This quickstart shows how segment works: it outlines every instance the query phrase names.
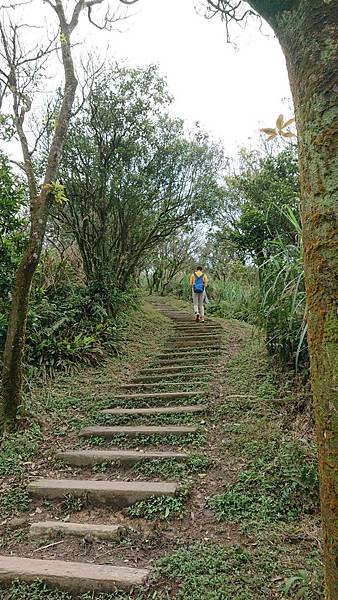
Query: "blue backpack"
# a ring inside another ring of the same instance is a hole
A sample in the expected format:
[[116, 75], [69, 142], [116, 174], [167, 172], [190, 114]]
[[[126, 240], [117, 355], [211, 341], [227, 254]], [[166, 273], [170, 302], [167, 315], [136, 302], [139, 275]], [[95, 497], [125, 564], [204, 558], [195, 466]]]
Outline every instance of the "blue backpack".
[[195, 293], [199, 294], [204, 292], [204, 273], [203, 273], [199, 276], [198, 277], [195, 271], [194, 276], [194, 283], [193, 288]]

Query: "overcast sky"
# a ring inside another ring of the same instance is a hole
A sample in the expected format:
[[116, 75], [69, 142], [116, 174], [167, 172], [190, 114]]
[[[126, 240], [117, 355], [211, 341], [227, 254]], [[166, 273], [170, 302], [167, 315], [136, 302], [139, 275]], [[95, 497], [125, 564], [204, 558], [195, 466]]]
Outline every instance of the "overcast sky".
[[[130, 18], [117, 26], [123, 31], [103, 32], [89, 25], [85, 13], [81, 19], [75, 40], [81, 43], [76, 48], [83, 54], [93, 50], [114, 59], [126, 59], [131, 66], [158, 63], [161, 74], [167, 78], [169, 89], [175, 100], [173, 112], [191, 123], [198, 122], [216, 138], [221, 140], [229, 156], [234, 156], [239, 146], [257, 145], [259, 137], [259, 127], [272, 127], [281, 111], [288, 117], [292, 116], [291, 97], [284, 58], [280, 46], [266, 24], [260, 31], [260, 22], [252, 18], [244, 28], [232, 25], [232, 44], [227, 44], [225, 26], [219, 19], [208, 20], [195, 12], [194, 3], [201, 7], [201, 0], [140, 0], [129, 9]], [[40, 0], [34, 0], [28, 12], [24, 5], [21, 10], [23, 21], [34, 24], [53, 23], [51, 8]], [[54, 80], [52, 64], [49, 73], [49, 78], [37, 97], [39, 103], [43, 97], [44, 89], [54, 89], [58, 78]], [[33, 36], [42, 34], [46, 26], [39, 29], [21, 29], [34, 44]], [[13, 154], [20, 152], [18, 145], [10, 144]], [[69, 11], [74, 5], [74, 0], [68, 0], [66, 4]], [[120, 6], [118, 0], [109, 0], [110, 5]]]
[[159, 64], [161, 74], [167, 78], [170, 90], [175, 98], [175, 113], [191, 122], [198, 121], [216, 137], [221, 139], [228, 153], [233, 155], [239, 146], [250, 143], [254, 145], [258, 139], [260, 127], [273, 125], [279, 113], [283, 112], [287, 116], [291, 114], [290, 103], [291, 95], [284, 58], [278, 42], [265, 24], [262, 34], [258, 20], [251, 20], [244, 29], [234, 25], [232, 31], [235, 47], [226, 43], [225, 26], [218, 20], [207, 20], [195, 12], [193, 0], [141, 0], [128, 11], [132, 16], [121, 27], [123, 33], [114, 32], [104, 33], [82, 27], [82, 32], [87, 34], [89, 42], [104, 48], [109, 44], [109, 55], [118, 58], [126, 58], [131, 65], [142, 65], [155, 62]]

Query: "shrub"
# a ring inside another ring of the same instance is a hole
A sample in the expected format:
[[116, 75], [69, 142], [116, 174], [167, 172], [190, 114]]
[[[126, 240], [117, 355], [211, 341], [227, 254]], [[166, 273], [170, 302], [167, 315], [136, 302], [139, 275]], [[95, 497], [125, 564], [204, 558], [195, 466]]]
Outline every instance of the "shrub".
[[119, 352], [123, 347], [126, 326], [131, 313], [139, 303], [139, 298], [132, 291], [124, 292], [112, 289], [108, 306], [107, 296], [102, 295], [98, 286], [85, 286], [70, 264], [63, 264], [63, 261], [53, 261], [44, 259], [40, 266], [33, 290], [27, 325], [27, 337], [26, 362], [34, 373], [52, 375], [54, 370], [67, 370], [80, 362], [96, 366], [109, 352]]

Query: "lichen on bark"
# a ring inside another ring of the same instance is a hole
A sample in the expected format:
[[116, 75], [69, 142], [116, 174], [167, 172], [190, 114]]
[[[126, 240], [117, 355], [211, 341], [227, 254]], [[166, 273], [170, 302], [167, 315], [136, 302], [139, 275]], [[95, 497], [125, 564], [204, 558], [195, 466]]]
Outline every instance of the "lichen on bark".
[[322, 0], [300, 0], [293, 3], [292, 10], [277, 12], [270, 21], [282, 46], [286, 59], [295, 107], [299, 144], [301, 183], [301, 208], [304, 244], [306, 289], [308, 309], [308, 338], [311, 368], [311, 377], [318, 449], [326, 578], [326, 599], [334, 600], [338, 597], [338, 570], [336, 560], [338, 551], [336, 521], [337, 493], [337, 464], [336, 460], [337, 436], [338, 319], [337, 315], [338, 229], [338, 163], [337, 144], [338, 134], [337, 75], [338, 53], [338, 0], [326, 3]]

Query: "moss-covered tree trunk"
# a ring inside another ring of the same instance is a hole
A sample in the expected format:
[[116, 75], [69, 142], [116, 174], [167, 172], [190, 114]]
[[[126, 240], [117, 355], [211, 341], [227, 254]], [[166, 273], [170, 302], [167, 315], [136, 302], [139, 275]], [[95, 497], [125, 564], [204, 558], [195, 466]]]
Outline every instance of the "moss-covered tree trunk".
[[338, 336], [337, 298], [338, 248], [337, 242], [338, 208], [338, 155], [337, 151], [338, 129], [338, 0], [282, 0], [271, 2], [264, 0], [250, 0], [250, 4], [271, 24], [280, 42], [285, 55], [295, 107], [299, 142], [301, 185], [301, 204], [305, 257], [305, 276], [308, 311], [308, 339], [311, 367], [311, 377], [318, 449], [322, 519], [323, 525], [327, 600], [338, 599], [337, 532], [336, 522], [337, 512], [337, 405]]
[[42, 190], [40, 196], [33, 199], [31, 211], [31, 229], [29, 241], [18, 269], [12, 296], [11, 310], [3, 360], [2, 385], [2, 400], [0, 404], [0, 429], [11, 428], [15, 424], [19, 409], [22, 403], [22, 362], [25, 340], [25, 333], [29, 299], [32, 280], [40, 257], [46, 225], [48, 211], [47, 206], [47, 190]]
[[11, 91], [13, 98], [13, 112], [16, 129], [21, 143], [30, 196], [30, 211], [31, 225], [29, 241], [18, 269], [12, 294], [12, 302], [3, 360], [2, 383], [0, 397], [0, 430], [15, 428], [19, 407], [23, 405], [22, 384], [23, 377], [22, 365], [29, 300], [32, 280], [39, 261], [44, 240], [49, 209], [49, 199], [57, 173], [62, 150], [66, 136], [77, 86], [71, 49], [70, 37], [72, 30], [76, 27], [83, 4], [82, 0], [77, 3], [70, 24], [67, 23], [62, 0], [56, 0], [53, 8], [57, 14], [60, 27], [60, 40], [65, 80], [63, 98], [57, 124], [49, 150], [43, 184], [39, 193], [27, 139], [24, 129], [25, 110], [20, 109], [20, 72], [15, 61], [15, 54], [11, 55], [9, 49], [11, 45], [4, 29], [0, 27], [1, 38], [6, 51], [7, 60], [11, 75]]

